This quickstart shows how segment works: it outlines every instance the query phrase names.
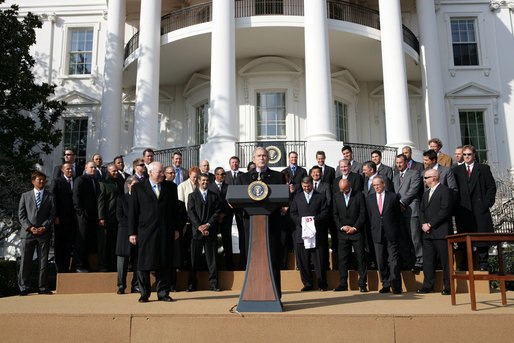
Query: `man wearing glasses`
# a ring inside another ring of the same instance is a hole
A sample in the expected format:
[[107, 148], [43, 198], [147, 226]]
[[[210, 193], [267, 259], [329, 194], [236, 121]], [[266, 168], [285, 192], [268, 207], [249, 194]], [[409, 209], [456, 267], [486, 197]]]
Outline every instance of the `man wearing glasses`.
[[437, 170], [439, 173], [439, 182], [444, 185], [451, 189], [457, 193], [458, 191], [458, 187], [452, 170], [448, 167], [443, 166], [438, 163], [438, 159], [437, 154], [434, 150], [428, 150], [423, 153], [423, 161], [425, 169], [422, 173], [422, 176], [424, 176], [427, 170]]
[[[66, 148], [64, 152], [64, 163], [71, 163], [73, 167], [73, 178], [74, 178], [83, 174], [84, 168], [76, 163], [76, 154], [74, 150], [70, 148]], [[52, 175], [52, 179], [55, 179], [62, 175], [62, 165], [57, 165], [59, 166], [55, 166]]]
[[145, 164], [143, 160], [144, 159], [138, 158], [133, 161], [133, 167], [134, 175], [138, 178], [139, 182], [142, 182], [146, 178], [147, 172]]

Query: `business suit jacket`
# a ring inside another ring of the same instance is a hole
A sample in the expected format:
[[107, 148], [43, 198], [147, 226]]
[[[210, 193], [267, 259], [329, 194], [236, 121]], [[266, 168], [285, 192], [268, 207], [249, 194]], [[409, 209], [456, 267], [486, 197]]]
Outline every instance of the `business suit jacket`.
[[393, 176], [393, 172], [392, 168], [382, 163], [381, 162], [380, 167], [377, 168], [377, 174], [387, 177], [390, 180], [392, 180]]
[[158, 200], [148, 179], [144, 181], [136, 184], [132, 188], [131, 200], [129, 204], [128, 225], [128, 235], [137, 235], [138, 253], [138, 271], [144, 271], [157, 270], [171, 267], [173, 261], [174, 231], [179, 231], [178, 224], [176, 218], [179, 216], [177, 194], [172, 186], [167, 182], [160, 182], [161, 187], [159, 199]]
[[186, 209], [187, 211], [188, 209], [188, 196], [193, 192], [195, 188], [198, 188], [198, 185], [193, 184], [190, 179], [186, 181], [182, 182], [177, 186], [178, 201], [179, 200], [185, 203]]
[[448, 155], [445, 154], [441, 152], [438, 155], [438, 163], [443, 166], [447, 167], [451, 167], [452, 165], [452, 158]]
[[400, 223], [400, 213], [399, 203], [395, 192], [385, 191], [385, 198], [383, 201], [383, 210], [381, 215], [379, 211], [375, 192], [367, 196], [366, 201], [367, 207], [367, 211], [371, 227], [371, 232], [374, 243], [384, 243], [383, 238], [384, 238], [388, 241], [398, 242]]
[[[448, 167], [443, 166], [439, 165], [437, 170], [438, 170], [440, 175], [439, 180], [440, 183], [446, 186], [451, 189], [455, 192], [459, 192], [458, 186], [455, 179], [453, 171]], [[425, 169], [422, 173], [423, 178], [427, 169]]]
[[290, 166], [288, 166], [288, 167], [282, 170], [282, 173], [286, 172], [289, 176], [291, 183], [296, 184], [301, 184], [301, 181], [303, 177], [308, 176], [308, 175], [307, 171], [303, 168], [299, 166], [296, 166], [296, 170], [294, 175], [294, 177]]
[[[99, 190], [99, 186], [94, 179], [90, 178], [88, 174], [84, 174], [75, 179], [74, 183], [73, 198], [73, 202], [75, 209], [76, 214], [79, 216], [83, 216], [90, 221], [96, 221], [98, 217], [97, 198]], [[95, 182], [95, 186], [94, 187], [93, 182]]]
[[[373, 186], [371, 185], [368, 191], [368, 187], [369, 177], [365, 177], [364, 179], [362, 192], [365, 197], [366, 197], [371, 194], [375, 194], [375, 191]], [[385, 181], [385, 187], [386, 191], [394, 192], [394, 185], [392, 181], [390, 179], [386, 178]]]
[[[351, 171], [350, 172], [347, 177], [352, 186], [351, 187], [353, 190], [361, 192], [363, 191], [364, 183], [362, 175]], [[340, 192], [339, 185], [340, 180], [342, 179], [342, 175], [340, 175], [334, 180], [333, 189], [333, 193], [335, 193]]]
[[211, 184], [210, 183], [208, 189], [219, 197], [220, 207], [221, 213], [225, 213], [225, 216], [230, 216], [232, 213], [232, 209], [228, 204], [226, 200], [226, 196], [228, 188], [228, 186], [224, 181], [221, 185], [221, 190], [220, 190], [215, 182]]
[[296, 194], [290, 206], [290, 216], [296, 227], [294, 235], [295, 243], [299, 244], [303, 244], [302, 233], [301, 218], [307, 216], [314, 216], [314, 220], [316, 229], [316, 247], [319, 247], [319, 244], [325, 241], [324, 237], [328, 235], [327, 228], [327, 222], [329, 218], [328, 204], [323, 194], [313, 190], [309, 203], [307, 203], [304, 192], [303, 191]]
[[[84, 167], [83, 166], [78, 164], [79, 163], [75, 163], [75, 167], [74, 172], [72, 176], [75, 178], [82, 175], [84, 171]], [[62, 172], [62, 164], [60, 165], [55, 166], [52, 174], [52, 178], [53, 180], [63, 175]]]
[[439, 184], [431, 196], [430, 201], [428, 200], [430, 191], [428, 190], [424, 192], [420, 208], [420, 224], [430, 223], [431, 228], [428, 234], [423, 232], [423, 237], [433, 239], [445, 239], [446, 235], [453, 234], [451, 219], [451, 215], [453, 207], [454, 193], [447, 187], [445, 185]]
[[[210, 190], [207, 190], [206, 199], [204, 202], [201, 192], [197, 189], [190, 194], [188, 198], [188, 213], [192, 227], [193, 237], [194, 240], [201, 240], [204, 238], [208, 240], [216, 240], [217, 236], [217, 224], [218, 218], [221, 212], [221, 203], [219, 198], [215, 193]], [[199, 226], [207, 223], [210, 224], [208, 236], [202, 236], [201, 232], [198, 229]]]
[[[330, 207], [332, 203], [332, 189], [331, 185], [322, 181], [318, 184], [316, 191], [324, 196], [326, 201], [327, 206]], [[299, 193], [303, 192], [303, 189], [300, 188]]]
[[397, 193], [401, 202], [410, 210], [403, 212], [404, 216], [414, 217], [419, 216], [419, 199], [420, 189], [422, 189], [422, 183], [421, 178], [419, 174], [416, 170], [409, 169], [405, 169], [403, 180], [400, 184], [400, 173], [398, 172], [393, 178], [393, 182], [395, 193]]
[[239, 183], [239, 177], [244, 173], [239, 170], [237, 170], [237, 175], [235, 180], [232, 174], [233, 171], [231, 170], [228, 171], [226, 171], [225, 183], [228, 185], [238, 185]]
[[352, 164], [351, 165], [350, 171], [361, 175], [363, 174], [362, 167], [362, 163], [358, 162], [354, 160]]
[[20, 199], [18, 211], [18, 217], [21, 225], [20, 236], [22, 238], [32, 238], [37, 237], [29, 231], [29, 227], [45, 227], [46, 231], [41, 235], [37, 236], [42, 238], [46, 237], [51, 238], [53, 225], [56, 212], [55, 206], [54, 195], [47, 190], [44, 190], [39, 210], [36, 205], [36, 199], [33, 188], [30, 190], [22, 194]]
[[[181, 183], [185, 181], [189, 178], [189, 174], [188, 170], [187, 170], [184, 168], [180, 167], [181, 175], [182, 179]], [[187, 204], [187, 197], [185, 201]], [[174, 166], [171, 167], [175, 168]]]
[[[365, 199], [362, 193], [352, 189], [347, 207], [345, 200], [344, 193], [340, 191], [333, 194], [332, 211], [333, 218], [336, 225], [339, 240], [359, 240], [364, 239], [366, 223], [366, 208]], [[357, 228], [356, 233], [350, 235], [340, 229], [346, 225]]]
[[323, 172], [322, 171], [321, 181], [328, 183], [331, 188], [336, 175], [335, 170], [333, 167], [328, 166], [325, 164]]
[[120, 188], [120, 183], [116, 180], [109, 178], [99, 183], [98, 202], [98, 220], [105, 220], [108, 225], [117, 224], [116, 211], [116, 203], [119, 196], [123, 194], [123, 188]]
[[71, 225], [76, 223], [76, 218], [75, 211], [73, 203], [73, 191], [71, 187], [68, 183], [65, 177], [61, 175], [56, 179], [53, 180], [50, 189], [51, 193], [54, 195], [56, 212], [56, 217], [58, 217], [60, 225], [66, 226]]
[[116, 208], [116, 216], [118, 223], [118, 227], [116, 249], [115, 251], [117, 256], [130, 256], [135, 246], [131, 244], [129, 240], [128, 227], [128, 220], [130, 203], [131, 199], [130, 200], [131, 195], [127, 193], [123, 194], [118, 198]]
[[491, 215], [489, 208], [495, 204], [496, 185], [489, 166], [475, 162], [469, 180], [467, 174], [467, 169], [466, 164], [460, 165], [454, 169], [456, 182], [459, 190], [456, 211], [456, 221], [459, 233], [468, 232], [493, 232], [494, 230]]

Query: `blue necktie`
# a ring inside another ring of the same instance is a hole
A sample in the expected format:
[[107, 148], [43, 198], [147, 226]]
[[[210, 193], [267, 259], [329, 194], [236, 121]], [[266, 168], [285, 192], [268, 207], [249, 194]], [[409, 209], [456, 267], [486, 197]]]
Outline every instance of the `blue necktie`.
[[39, 209], [41, 204], [41, 192], [37, 192], [36, 195], [37, 193], [36, 198], [36, 205], [37, 209]]

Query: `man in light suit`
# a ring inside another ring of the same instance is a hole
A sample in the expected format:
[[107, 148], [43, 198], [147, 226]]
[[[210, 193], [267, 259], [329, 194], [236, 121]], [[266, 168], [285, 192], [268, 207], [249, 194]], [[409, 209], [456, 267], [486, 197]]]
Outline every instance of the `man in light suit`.
[[288, 153], [289, 162], [289, 166], [282, 170], [282, 172], [287, 174], [289, 177], [290, 182], [294, 185], [299, 184], [300, 184], [303, 177], [307, 176], [307, 171], [303, 168], [299, 166], [298, 165], [298, 156], [297, 152], [293, 151], [292, 151]]
[[389, 293], [392, 285], [394, 294], [402, 294], [402, 287], [399, 260], [399, 245], [398, 240], [401, 214], [398, 200], [396, 194], [385, 190], [386, 184], [385, 177], [378, 175], [373, 180], [374, 193], [369, 195], [366, 199], [368, 216], [371, 224], [371, 232], [374, 244], [382, 287], [379, 293]]
[[50, 247], [50, 241], [52, 234], [52, 229], [55, 216], [55, 206], [53, 194], [44, 189], [46, 182], [46, 175], [36, 170], [31, 176], [31, 181], [34, 187], [33, 189], [22, 194], [20, 199], [18, 215], [21, 226], [20, 234], [21, 240], [21, 258], [18, 282], [21, 297], [29, 294], [29, 284], [30, 272], [34, 250], [37, 249], [37, 254], [39, 266], [38, 294], [52, 294], [47, 281], [47, 273], [48, 255]]
[[358, 173], [355, 173], [350, 170], [350, 161], [346, 159], [339, 160], [339, 168], [340, 174], [334, 181], [333, 189], [333, 193], [340, 192], [339, 183], [340, 179], [348, 179], [351, 184], [354, 191], [362, 192], [364, 186], [363, 179], [362, 175]]
[[440, 139], [436, 138], [432, 138], [428, 143], [429, 145], [429, 149], [434, 151], [437, 155], [437, 163], [440, 165], [447, 167], [451, 167], [452, 165], [452, 158], [448, 155], [445, 154], [440, 151], [442, 149], [443, 145], [442, 141]]
[[[324, 258], [324, 251], [328, 249], [326, 237], [327, 237], [327, 221], [329, 216], [328, 205], [323, 194], [313, 190], [313, 182], [311, 177], [304, 177], [301, 182], [302, 189], [303, 191], [296, 194], [290, 206], [290, 215], [292, 220], [295, 224], [294, 240], [296, 244], [296, 249], [298, 265], [302, 282], [304, 286], [300, 291], [309, 291], [313, 289], [313, 281], [310, 263], [312, 262], [315, 268], [319, 290], [323, 291], [327, 290], [328, 286], [326, 276], [326, 268]], [[302, 236], [302, 217], [314, 217], [314, 223], [316, 231], [315, 247], [311, 248], [306, 248]]]
[[[177, 186], [188, 178], [188, 171], [185, 169], [181, 167], [182, 163], [182, 156], [181, 152], [177, 151], [173, 153], [172, 158], [172, 164], [176, 174], [174, 182], [178, 185]], [[187, 197], [185, 200], [186, 204], [187, 202]]]
[[386, 176], [389, 180], [392, 180], [393, 176], [393, 171], [391, 167], [383, 164], [381, 161], [382, 159], [382, 155], [381, 151], [377, 150], [374, 150], [371, 154], [371, 160], [376, 164], [377, 170], [377, 174]]
[[221, 202], [219, 196], [209, 189], [209, 178], [208, 174], [202, 173], [199, 180], [199, 188], [192, 192], [188, 197], [188, 215], [190, 219], [192, 231], [191, 252], [191, 266], [189, 278], [188, 292], [197, 291], [197, 279], [196, 274], [200, 264], [200, 260], [202, 256], [202, 249], [204, 249], [209, 273], [209, 287], [211, 291], [221, 291], [218, 287], [217, 264], [216, 266], [217, 244], [218, 218], [221, 212]]
[[[194, 190], [198, 188], [198, 181], [200, 173], [199, 167], [195, 166], [189, 169], [189, 177], [185, 181], [180, 183], [177, 188], [178, 200], [182, 201], [185, 205], [187, 212], [188, 208], [188, 197]], [[183, 227], [183, 233], [181, 238], [182, 244], [181, 248], [183, 256], [184, 268], [189, 268], [191, 264], [191, 243], [192, 235], [191, 224], [188, 219], [185, 229]], [[175, 177], [175, 181], [177, 180]]]
[[443, 278], [444, 288], [441, 295], [451, 295], [450, 286], [449, 267], [448, 252], [446, 236], [453, 233], [451, 218], [451, 214], [453, 206], [453, 192], [445, 186], [439, 183], [439, 172], [436, 170], [428, 170], [424, 177], [425, 181], [429, 188], [423, 195], [420, 210], [420, 220], [422, 224], [423, 248], [424, 263], [423, 265], [424, 279], [422, 288], [417, 290], [418, 295], [432, 292], [435, 280], [435, 264], [436, 256], [439, 256], [441, 265], [443, 269]]
[[316, 154], [317, 166], [321, 168], [322, 172], [321, 180], [326, 183], [330, 185], [330, 189], [332, 186], [333, 182], [335, 178], [335, 169], [331, 167], [326, 165], [325, 162], [326, 156], [324, 151], [317, 151]]
[[421, 175], [424, 176], [425, 172], [430, 169], [438, 170], [440, 175], [439, 179], [440, 183], [446, 186], [452, 190], [457, 193], [458, 191], [458, 187], [453, 173], [451, 169], [447, 167], [440, 165], [437, 161], [437, 155], [435, 151], [431, 150], [428, 150], [423, 153], [424, 165], [425, 169]]
[[[362, 175], [363, 173], [362, 167], [362, 163], [358, 162], [353, 159], [353, 152], [351, 146], [347, 145], [344, 145], [342, 149], [343, 158], [349, 160], [351, 168], [351, 172], [356, 173]], [[338, 176], [340, 175], [335, 175]]]
[[[74, 150], [70, 148], [66, 148], [64, 151], [64, 163], [71, 163], [73, 167], [73, 175], [72, 175], [74, 178], [79, 176], [83, 174], [84, 168], [76, 162], [76, 155], [77, 157], [75, 150]], [[58, 177], [62, 175], [62, 165], [57, 165], [56, 167], [55, 165], [52, 175], [52, 179], [56, 179]]]
[[[412, 268], [412, 272], [419, 272], [422, 268], [423, 262], [422, 242], [419, 219], [419, 196], [422, 183], [420, 175], [418, 171], [407, 168], [407, 158], [402, 154], [396, 156], [396, 166], [398, 171], [393, 178], [393, 182], [395, 191], [399, 196], [400, 200], [400, 208], [402, 212], [402, 230], [400, 234], [400, 252], [403, 268]], [[411, 250], [413, 251], [415, 259], [413, 265]]]

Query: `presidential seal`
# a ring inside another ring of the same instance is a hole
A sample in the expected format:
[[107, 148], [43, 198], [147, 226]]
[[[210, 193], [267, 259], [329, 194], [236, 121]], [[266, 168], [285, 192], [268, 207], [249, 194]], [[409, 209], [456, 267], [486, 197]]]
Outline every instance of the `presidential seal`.
[[269, 191], [268, 185], [261, 181], [253, 181], [248, 187], [248, 194], [250, 198], [256, 201], [260, 201], [265, 199], [268, 195]]
[[274, 164], [279, 162], [282, 156], [281, 155], [281, 151], [277, 146], [271, 145], [264, 148], [268, 151], [269, 157], [269, 162], [270, 164]]

